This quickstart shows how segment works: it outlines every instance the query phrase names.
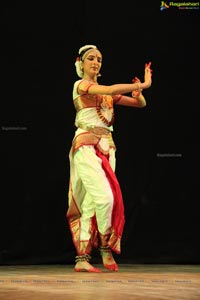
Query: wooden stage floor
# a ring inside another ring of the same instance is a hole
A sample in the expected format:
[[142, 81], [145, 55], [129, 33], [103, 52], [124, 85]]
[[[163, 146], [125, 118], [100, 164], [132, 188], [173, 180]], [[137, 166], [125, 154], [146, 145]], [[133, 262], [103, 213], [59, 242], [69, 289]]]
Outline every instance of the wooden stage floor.
[[100, 265], [94, 265], [102, 269], [102, 273], [88, 273], [84, 272], [78, 273], [73, 271], [73, 265], [34, 265], [0, 266], [0, 300], [54, 300], [99, 300], [97, 299], [106, 300], [173, 300], [187, 300], [200, 299], [200, 265], [155, 265], [149, 264], [145, 265], [137, 264], [119, 264], [119, 272], [109, 272]]

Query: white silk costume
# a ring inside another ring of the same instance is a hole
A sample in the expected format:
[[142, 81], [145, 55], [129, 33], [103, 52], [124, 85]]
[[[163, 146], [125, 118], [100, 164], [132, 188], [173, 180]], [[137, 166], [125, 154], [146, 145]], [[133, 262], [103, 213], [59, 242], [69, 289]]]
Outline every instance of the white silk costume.
[[[70, 151], [69, 155], [70, 165], [70, 174], [67, 217], [72, 235], [73, 241], [78, 255], [90, 254], [93, 247], [98, 247], [100, 242], [100, 237], [107, 239], [107, 243], [110, 248], [117, 253], [121, 252], [120, 247], [120, 243], [124, 225], [124, 210], [123, 201], [119, 184], [115, 174], [115, 154], [116, 148], [112, 136], [114, 116], [113, 104], [119, 100], [120, 96], [118, 95], [112, 97], [108, 95], [92, 95], [88, 94], [88, 90], [92, 84], [98, 84], [82, 79], [75, 82], [73, 92], [73, 99], [76, 112], [75, 126], [77, 127]], [[78, 86], [81, 94], [76, 91]]]

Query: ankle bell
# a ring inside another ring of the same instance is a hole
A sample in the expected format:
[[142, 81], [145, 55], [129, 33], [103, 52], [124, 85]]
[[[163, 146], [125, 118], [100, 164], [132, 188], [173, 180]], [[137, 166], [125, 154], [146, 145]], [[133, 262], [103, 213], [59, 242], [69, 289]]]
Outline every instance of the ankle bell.
[[105, 252], [110, 253], [111, 251], [110, 247], [108, 246], [100, 246], [99, 248], [100, 252]]
[[75, 261], [76, 263], [81, 261], [85, 261], [89, 262], [91, 260], [91, 256], [88, 254], [82, 254], [84, 255], [77, 256], [75, 257]]

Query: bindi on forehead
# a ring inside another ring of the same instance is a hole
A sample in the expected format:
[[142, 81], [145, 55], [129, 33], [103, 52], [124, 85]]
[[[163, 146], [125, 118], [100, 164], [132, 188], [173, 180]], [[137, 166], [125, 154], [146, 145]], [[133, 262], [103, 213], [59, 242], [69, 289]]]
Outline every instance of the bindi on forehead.
[[102, 59], [102, 57], [101, 53], [97, 50], [94, 50], [92, 49], [88, 51], [88, 54], [87, 52], [84, 58], [85, 59], [87, 57], [95, 57], [99, 59]]

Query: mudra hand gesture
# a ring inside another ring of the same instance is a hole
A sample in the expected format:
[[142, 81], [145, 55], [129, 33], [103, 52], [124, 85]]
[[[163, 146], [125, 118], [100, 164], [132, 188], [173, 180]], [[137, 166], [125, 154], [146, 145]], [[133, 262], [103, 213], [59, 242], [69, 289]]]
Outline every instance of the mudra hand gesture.
[[[145, 67], [144, 82], [149, 86], [151, 86], [152, 80], [152, 69], [150, 68], [151, 66], [151, 62], [148, 63], [147, 64], [146, 62]], [[137, 89], [132, 92], [132, 97], [134, 98], [138, 98], [140, 95], [143, 89]], [[134, 83], [141, 83], [140, 79], [138, 77], [134, 77], [132, 81]]]

